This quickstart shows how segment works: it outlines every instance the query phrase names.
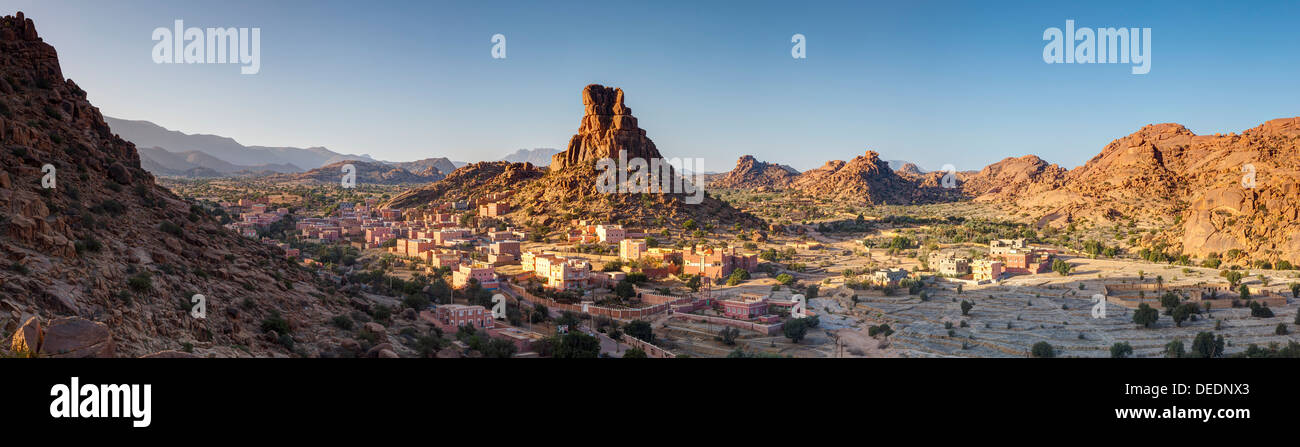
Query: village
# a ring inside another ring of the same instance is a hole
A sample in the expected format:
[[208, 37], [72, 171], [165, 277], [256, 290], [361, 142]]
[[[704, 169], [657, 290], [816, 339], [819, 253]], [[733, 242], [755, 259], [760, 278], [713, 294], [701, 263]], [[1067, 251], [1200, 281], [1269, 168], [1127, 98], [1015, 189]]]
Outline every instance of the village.
[[[641, 228], [584, 220], [571, 220], [566, 228], [544, 231], [508, 225], [506, 195], [406, 209], [383, 208], [378, 198], [330, 204], [326, 214], [296, 213], [258, 198], [219, 203], [229, 215], [239, 217], [226, 228], [284, 249], [284, 254], [343, 288], [360, 265], [383, 259], [387, 274], [402, 280], [441, 278], [450, 290], [445, 300], [433, 300], [417, 313], [419, 319], [448, 334], [477, 329], [512, 345], [512, 357], [554, 355], [547, 341], [573, 332], [594, 338], [592, 356], [749, 356], [829, 357], [834, 356], [1032, 356], [1033, 340], [1050, 343], [1056, 355], [1094, 356], [1123, 341], [1140, 355], [1163, 356], [1170, 342], [1156, 330], [1144, 330], [1133, 323], [1133, 313], [1144, 306], [1172, 315], [1170, 306], [1188, 305], [1171, 331], [1250, 318], [1252, 306], [1293, 314], [1285, 281], [1236, 277], [1208, 278], [1216, 270], [1190, 269], [1181, 277], [1135, 271], [1129, 261], [1094, 259], [1085, 253], [1018, 238], [992, 239], [986, 244], [947, 244], [922, 248], [919, 240], [897, 244], [901, 234], [915, 235], [907, 226], [884, 227], [875, 237], [858, 233], [819, 233], [813, 223], [787, 225], [789, 231], [700, 234], [699, 228]], [[1242, 340], [1264, 345], [1287, 340], [1276, 326], [1285, 322], [1254, 325], [1231, 324]], [[315, 255], [330, 246], [348, 247], [357, 261], [351, 266]], [[974, 316], [994, 317], [977, 328]], [[278, 223], [285, 231], [267, 234]], [[1099, 319], [1095, 308], [1109, 306]], [[1106, 268], [1090, 274], [1093, 264]]]

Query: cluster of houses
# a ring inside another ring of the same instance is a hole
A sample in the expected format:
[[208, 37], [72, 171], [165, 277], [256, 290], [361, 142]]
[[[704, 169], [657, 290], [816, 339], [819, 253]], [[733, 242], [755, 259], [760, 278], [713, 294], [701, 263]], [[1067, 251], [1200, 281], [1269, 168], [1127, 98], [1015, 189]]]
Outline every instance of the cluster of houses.
[[264, 229], [283, 218], [289, 213], [287, 208], [282, 208], [271, 209], [267, 198], [259, 199], [241, 199], [237, 202], [220, 202], [221, 207], [230, 215], [237, 215], [238, 219], [225, 225], [226, 228], [237, 232], [244, 237], [257, 238], [259, 228]]
[[1024, 239], [1000, 239], [989, 242], [989, 258], [972, 260], [952, 252], [932, 252], [928, 259], [928, 265], [941, 275], [960, 278], [970, 275], [971, 279], [977, 282], [997, 281], [1005, 274], [1038, 274], [1050, 271], [1053, 257], [1057, 251], [1053, 249], [1029, 246]]

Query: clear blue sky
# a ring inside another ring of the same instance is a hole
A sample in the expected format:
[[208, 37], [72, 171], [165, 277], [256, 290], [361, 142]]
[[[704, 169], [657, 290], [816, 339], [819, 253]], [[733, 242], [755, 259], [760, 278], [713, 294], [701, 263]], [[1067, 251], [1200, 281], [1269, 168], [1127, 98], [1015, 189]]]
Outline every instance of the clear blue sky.
[[[906, 159], [931, 170], [950, 163], [961, 169], [976, 169], [1002, 158], [1033, 153], [1069, 168], [1081, 164], [1111, 141], [1150, 123], [1179, 122], [1198, 133], [1237, 132], [1274, 118], [1300, 115], [1299, 2], [801, 2], [621, 2], [478, 1], [474, 2], [253, 2], [0, 0], [4, 15], [20, 9], [35, 20], [42, 37], [58, 48], [65, 76], [77, 81], [106, 115], [151, 121], [175, 130], [231, 136], [245, 145], [316, 146], [397, 161], [443, 156], [469, 161], [496, 159], [518, 148], [565, 147], [582, 114], [580, 89], [591, 82], [623, 87], [629, 105], [665, 156], [705, 157], [709, 171], [725, 171], [743, 154], [807, 169], [873, 149], [887, 159]], [[151, 62], [153, 28], [170, 26], [175, 18], [197, 27], [261, 27], [262, 73], [246, 77], [233, 65], [161, 65]], [[1152, 27], [1152, 69], [1148, 75], [1132, 75], [1127, 65], [1047, 65], [1042, 59], [1044, 29], [1063, 26], [1068, 18], [1085, 27]], [[807, 35], [807, 60], [789, 57], [793, 33]], [[507, 60], [490, 59], [492, 34], [507, 36]]]

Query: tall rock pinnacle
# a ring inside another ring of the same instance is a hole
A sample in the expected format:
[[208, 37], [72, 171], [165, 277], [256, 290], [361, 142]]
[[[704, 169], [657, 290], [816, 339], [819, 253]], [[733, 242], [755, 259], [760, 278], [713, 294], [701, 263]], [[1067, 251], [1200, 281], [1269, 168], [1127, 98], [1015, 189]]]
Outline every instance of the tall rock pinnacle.
[[637, 120], [631, 113], [631, 109], [624, 105], [624, 95], [621, 89], [594, 84], [585, 87], [582, 94], [585, 111], [577, 134], [572, 137], [567, 150], [552, 157], [551, 170], [556, 171], [575, 165], [604, 158], [618, 158], [620, 150], [626, 150], [628, 158], [637, 157], [648, 159], [661, 157], [659, 152], [644, 130], [637, 127]]

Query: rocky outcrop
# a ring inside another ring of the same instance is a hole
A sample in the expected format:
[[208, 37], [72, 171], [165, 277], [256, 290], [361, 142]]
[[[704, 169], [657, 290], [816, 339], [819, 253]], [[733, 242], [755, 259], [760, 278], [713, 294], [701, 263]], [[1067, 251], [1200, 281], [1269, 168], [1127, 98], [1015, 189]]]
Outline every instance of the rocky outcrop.
[[[0, 321], [23, 321], [25, 325], [8, 345], [43, 356], [137, 356], [192, 344], [204, 355], [286, 355], [283, 344], [258, 340], [248, 334], [258, 332], [258, 322], [275, 311], [294, 323], [298, 349], [309, 351], [331, 331], [324, 321], [342, 312], [330, 297], [334, 292], [317, 288], [317, 277], [284, 258], [284, 250], [242, 237], [222, 227], [216, 219], [157, 184], [142, 166], [135, 146], [115, 135], [79, 85], [63, 76], [55, 49], [38, 38], [32, 21], [21, 14], [0, 18], [0, 99], [0, 209], [0, 251], [6, 261], [0, 272]], [[190, 318], [185, 305], [194, 293], [207, 296], [207, 319]], [[55, 188], [42, 188], [43, 165], [55, 167]], [[237, 307], [239, 318], [226, 311]]]
[[78, 317], [63, 317], [54, 319], [46, 325], [41, 325], [38, 317], [32, 317], [11, 336], [10, 350], [13, 355], [32, 357], [43, 357], [58, 358], [113, 357], [115, 353], [115, 345], [110, 331], [105, 324]]
[[849, 161], [833, 160], [819, 168], [803, 172], [790, 183], [792, 187], [808, 194], [820, 197], [831, 197], [844, 200], [877, 204], [907, 204], [912, 202], [916, 193], [916, 185], [897, 175], [889, 166], [887, 162], [881, 160], [878, 153], [870, 150], [863, 155]]
[[[1114, 140], [1087, 163], [1068, 172], [1032, 156], [1003, 160], [966, 179], [962, 188], [976, 199], [1014, 204], [1021, 211], [1035, 210], [1041, 225], [1060, 225], [1083, 220], [1099, 225], [1110, 225], [1131, 220], [1157, 224], [1157, 234], [1144, 234], [1138, 244], [1197, 257], [1240, 249], [1246, 260], [1275, 262], [1283, 260], [1300, 265], [1300, 117], [1273, 120], [1238, 134], [1197, 135], [1182, 125], [1170, 123], [1149, 125], [1125, 137]], [[1253, 172], [1253, 184], [1246, 183]]]
[[960, 185], [965, 194], [983, 200], [997, 200], [1037, 194], [1061, 186], [1068, 171], [1055, 164], [1050, 164], [1035, 155], [1027, 155], [1022, 157], [1009, 157], [987, 166], [975, 174], [958, 176]]
[[624, 105], [624, 94], [622, 89], [593, 84], [583, 88], [582, 97], [585, 113], [580, 123], [578, 133], [571, 137], [567, 150], [553, 156], [550, 169], [554, 171], [604, 158], [618, 159], [620, 150], [626, 150], [628, 158], [640, 157], [647, 160], [662, 157], [653, 142], [646, 136], [646, 131], [638, 127], [636, 118], [631, 114], [631, 109]]
[[759, 161], [751, 155], [744, 155], [738, 160], [735, 168], [722, 176], [714, 178], [708, 186], [716, 188], [732, 188], [755, 189], [765, 188], [772, 189], [785, 189], [799, 175], [798, 171], [786, 165], [774, 164]]
[[604, 158], [618, 159], [620, 150], [626, 150], [628, 158], [640, 157], [646, 160], [661, 158], [660, 153], [624, 104], [622, 90], [598, 85], [589, 85], [581, 91], [586, 113], [567, 150], [554, 156], [549, 170], [544, 171], [528, 163], [484, 162], [463, 166], [441, 181], [400, 194], [388, 202], [387, 206], [403, 208], [415, 207], [441, 201], [476, 200], [483, 197], [509, 195], [510, 216], [516, 224], [557, 226], [566, 225], [573, 219], [584, 219], [641, 226], [673, 224], [690, 219], [730, 226], [737, 224], [749, 228], [763, 228], [767, 225], [761, 220], [707, 194], [700, 195], [701, 203], [692, 204], [685, 201], [687, 195], [674, 191], [670, 193], [600, 193], [596, 187], [600, 172], [595, 167], [595, 161]]

